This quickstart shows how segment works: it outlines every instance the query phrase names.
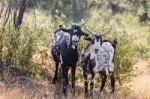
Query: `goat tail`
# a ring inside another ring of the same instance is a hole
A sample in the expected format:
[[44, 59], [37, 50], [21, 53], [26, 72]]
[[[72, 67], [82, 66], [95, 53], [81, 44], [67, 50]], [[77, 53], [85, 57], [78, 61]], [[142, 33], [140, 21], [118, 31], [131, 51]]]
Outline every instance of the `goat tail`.
[[113, 42], [112, 41], [112, 46], [113, 46], [115, 50], [118, 44], [118, 42], [116, 38], [115, 38]]

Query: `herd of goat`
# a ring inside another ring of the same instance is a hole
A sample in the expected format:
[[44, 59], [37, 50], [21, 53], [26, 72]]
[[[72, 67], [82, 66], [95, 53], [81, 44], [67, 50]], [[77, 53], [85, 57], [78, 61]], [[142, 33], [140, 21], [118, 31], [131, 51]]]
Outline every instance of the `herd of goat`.
[[[90, 82], [90, 94], [93, 94], [94, 80], [95, 74], [98, 73], [100, 74], [102, 83], [100, 89], [101, 94], [104, 88], [107, 76], [106, 74], [106, 70], [110, 71], [109, 72], [110, 77], [111, 81], [111, 93], [113, 94], [115, 90], [115, 86], [114, 67], [114, 61], [115, 49], [117, 44], [117, 40], [111, 41], [104, 39], [105, 36], [109, 31], [105, 33], [103, 33], [99, 35], [94, 32], [93, 32], [86, 28], [91, 34], [88, 34], [82, 31], [82, 25], [86, 24], [84, 23], [80, 25], [72, 25], [70, 29], [67, 29], [60, 25], [59, 26], [56, 30], [54, 34], [54, 38], [52, 42], [52, 44], [51, 53], [55, 62], [56, 67], [54, 76], [53, 81], [53, 83], [56, 83], [57, 80], [58, 70], [59, 65], [61, 65], [63, 78], [63, 92], [65, 96], [67, 94], [68, 76], [68, 72], [69, 68], [71, 68], [72, 82], [72, 89], [74, 94], [75, 92], [75, 77], [77, 61], [80, 60], [80, 63], [83, 71], [84, 83], [85, 95], [88, 96], [88, 77], [87, 79], [88, 74], [91, 74], [92, 78]], [[85, 37], [84, 38], [84, 40], [86, 40], [90, 42], [83, 50], [79, 59], [78, 51], [77, 49], [79, 41], [81, 36]]]

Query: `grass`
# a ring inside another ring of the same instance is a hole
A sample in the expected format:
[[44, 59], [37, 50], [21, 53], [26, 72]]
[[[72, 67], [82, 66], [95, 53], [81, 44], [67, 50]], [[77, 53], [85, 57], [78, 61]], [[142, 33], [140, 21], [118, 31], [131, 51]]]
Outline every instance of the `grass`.
[[[41, 80], [38, 82], [36, 82], [36, 84], [32, 84], [28, 85], [27, 84], [23, 86], [9, 86], [9, 87], [2, 84], [0, 86], [0, 90], [1, 94], [0, 99], [31, 99], [100, 99], [98, 98], [105, 99], [149, 99], [150, 97], [150, 89], [148, 92], [146, 89], [144, 93], [140, 93], [136, 94], [132, 93], [126, 95], [122, 93], [115, 93], [115, 95], [113, 96], [109, 95], [108, 92], [104, 94], [102, 95], [104, 96], [100, 96], [100, 94], [95, 90], [94, 96], [84, 97], [83, 89], [79, 88], [78, 88], [75, 96], [72, 95], [71, 90], [70, 88], [68, 91], [68, 96], [66, 97], [63, 96], [61, 91], [62, 87], [61, 88], [60, 84], [53, 85], [51, 84], [47, 81], [41, 81]], [[37, 85], [37, 83], [39, 83], [39, 85]], [[30, 88], [27, 87], [31, 86], [30, 87]]]
[[[59, 17], [51, 18], [53, 17], [47, 13], [49, 12], [39, 9], [35, 9], [35, 15], [33, 10], [28, 10], [24, 17], [23, 24], [21, 25], [20, 36], [14, 31], [12, 23], [10, 25], [6, 24], [5, 31], [2, 30], [2, 24], [0, 24], [0, 33], [5, 32], [1, 40], [3, 39], [3, 43], [1, 41], [0, 43], [3, 44], [3, 60], [6, 60], [11, 57], [16, 67], [24, 68], [28, 71], [32, 72], [39, 81], [35, 80], [34, 83], [32, 82], [30, 87], [28, 86], [20, 86], [18, 83], [14, 86], [1, 85], [0, 91], [1, 93], [0, 99], [9, 99], [13, 97], [16, 99], [24, 98], [22, 99], [38, 99], [45, 98], [49, 99], [58, 98], [62, 97], [60, 88], [59, 84], [55, 86], [46, 80], [42, 80], [41, 74], [43, 69], [47, 70], [49, 74], [53, 75], [54, 71], [54, 63], [51, 56], [50, 51], [50, 44], [53, 37], [53, 33], [59, 24], [62, 24], [69, 29], [70, 25], [65, 21], [65, 17]], [[138, 94], [131, 93], [130, 87], [124, 86], [124, 84], [128, 83], [133, 77], [132, 73], [133, 71], [133, 65], [137, 62], [139, 58], [143, 58], [146, 60], [150, 60], [150, 42], [149, 38], [150, 34], [150, 29], [148, 24], [144, 24], [139, 22], [139, 17], [131, 12], [121, 13], [123, 14], [112, 15], [110, 9], [105, 11], [97, 9], [91, 9], [88, 17], [88, 21], [86, 25], [93, 31], [100, 33], [109, 29], [111, 29], [110, 34], [105, 38], [112, 40], [117, 37], [119, 43], [118, 45], [116, 57], [116, 72], [118, 92], [114, 98], [117, 99], [150, 99], [150, 94], [149, 96], [150, 91], [146, 91]], [[81, 86], [82, 88], [77, 88], [77, 96], [73, 98], [69, 88], [68, 98], [84, 99], [83, 89], [83, 80], [82, 71], [78, 63], [77, 74], [77, 87]], [[79, 54], [87, 42], [81, 38], [79, 46]], [[96, 87], [99, 86], [100, 80], [97, 76], [96, 81]], [[98, 92], [96, 88], [95, 94], [93, 98], [98, 98]], [[139, 16], [140, 15], [143, 11], [138, 11]], [[110, 97], [106, 93], [106, 99]], [[84, 28], [83, 26], [83, 30], [87, 32]], [[1, 18], [0, 22], [2, 22]], [[39, 83], [39, 85], [36, 84]]]

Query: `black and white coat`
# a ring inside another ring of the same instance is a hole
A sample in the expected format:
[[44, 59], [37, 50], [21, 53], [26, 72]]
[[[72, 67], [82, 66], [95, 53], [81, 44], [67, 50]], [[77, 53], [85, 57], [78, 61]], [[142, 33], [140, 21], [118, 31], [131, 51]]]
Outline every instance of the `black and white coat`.
[[93, 34], [89, 36], [88, 39], [86, 37], [85, 39], [90, 41], [91, 43], [86, 46], [83, 50], [80, 58], [80, 62], [83, 70], [83, 74], [85, 82], [85, 94], [87, 97], [88, 93], [88, 81], [87, 77], [89, 73], [90, 74], [92, 75], [92, 81], [90, 83], [90, 94], [92, 94], [94, 83], [95, 72], [96, 74], [97, 72], [101, 74], [102, 82], [102, 84], [100, 90], [101, 91], [103, 90], [106, 80], [106, 70], [108, 69], [109, 72], [111, 76], [112, 87], [112, 91], [114, 91], [115, 82], [114, 73], [114, 59], [115, 49], [117, 42], [115, 39], [113, 42], [111, 42], [107, 40], [103, 40], [103, 38], [100, 34], [100, 36]]
[[73, 25], [70, 29], [58, 28], [60, 29], [56, 30], [55, 35], [52, 46], [52, 48], [51, 52], [56, 65], [55, 74], [53, 79], [53, 83], [55, 83], [57, 79], [58, 68], [59, 64], [61, 65], [63, 76], [63, 92], [66, 96], [68, 81], [68, 72], [69, 68], [71, 68], [72, 82], [72, 88], [74, 93], [75, 91], [75, 78], [76, 66], [78, 59], [78, 49], [77, 51], [78, 43], [79, 41], [81, 36], [86, 34], [81, 30], [81, 27], [77, 25]]

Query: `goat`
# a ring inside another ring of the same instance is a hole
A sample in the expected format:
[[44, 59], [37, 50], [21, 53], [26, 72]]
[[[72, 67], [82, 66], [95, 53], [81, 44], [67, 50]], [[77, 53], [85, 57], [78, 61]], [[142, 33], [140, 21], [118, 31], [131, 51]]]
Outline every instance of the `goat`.
[[78, 51], [77, 49], [79, 40], [82, 35], [86, 35], [81, 29], [81, 25], [72, 25], [71, 29], [67, 29], [60, 27], [55, 31], [55, 35], [56, 37], [54, 38], [52, 47], [51, 52], [56, 65], [55, 74], [53, 79], [53, 83], [55, 83], [57, 79], [57, 75], [58, 69], [59, 64], [61, 64], [62, 71], [63, 75], [63, 92], [65, 96], [67, 93], [68, 77], [68, 73], [69, 67], [71, 67], [72, 81], [72, 85], [73, 93], [75, 93], [75, 78], [76, 66], [78, 59]]
[[86, 46], [83, 50], [81, 54], [80, 61], [83, 71], [84, 80], [85, 80], [84, 86], [85, 92], [85, 96], [89, 95], [88, 94], [88, 81], [87, 77], [89, 73], [90, 74], [92, 75], [92, 80], [90, 84], [90, 95], [94, 94], [93, 93], [94, 81], [95, 73], [99, 72], [101, 76], [102, 82], [100, 89], [100, 92], [102, 92], [106, 81], [107, 76], [106, 75], [106, 69], [108, 69], [110, 76], [111, 80], [112, 94], [114, 91], [115, 85], [114, 68], [114, 58], [115, 50], [117, 42], [117, 40], [115, 40], [112, 42], [103, 39], [104, 35], [108, 33], [109, 32], [107, 32], [102, 35], [98, 35], [94, 34], [88, 36], [84, 39], [90, 41], [91, 43]]

